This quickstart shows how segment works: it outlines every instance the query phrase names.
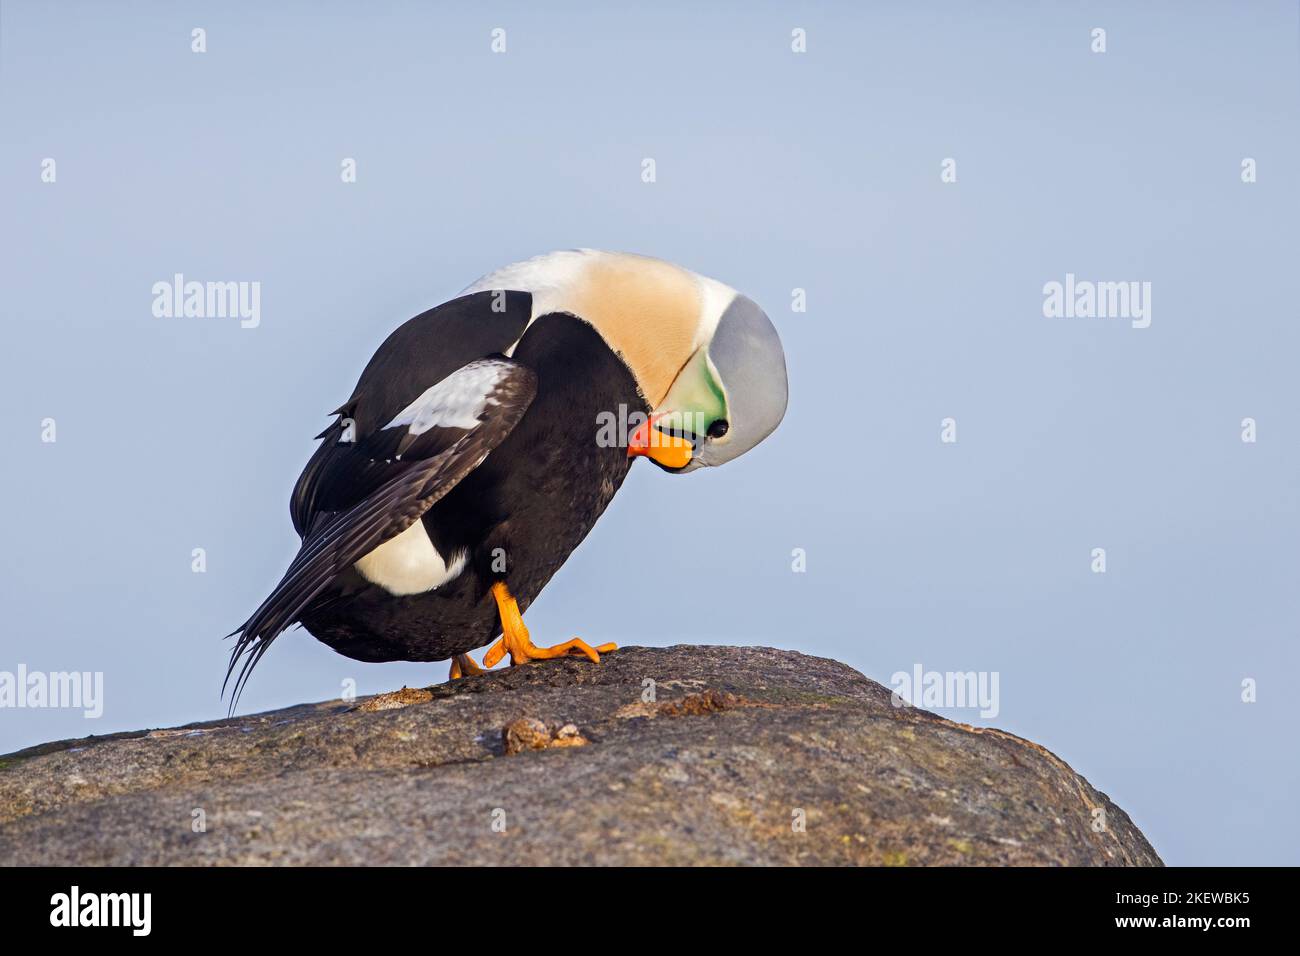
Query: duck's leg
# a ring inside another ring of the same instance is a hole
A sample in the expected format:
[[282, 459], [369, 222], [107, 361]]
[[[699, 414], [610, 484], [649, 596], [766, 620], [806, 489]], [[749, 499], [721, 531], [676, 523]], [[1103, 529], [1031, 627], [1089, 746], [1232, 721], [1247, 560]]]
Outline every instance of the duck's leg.
[[453, 680], [466, 676], [473, 676], [485, 673], [484, 669], [474, 662], [470, 654], [456, 654], [451, 661], [449, 679]]
[[489, 668], [495, 665], [508, 653], [514, 666], [531, 660], [546, 659], [572, 655], [586, 657], [594, 662], [600, 662], [600, 653], [607, 653], [616, 649], [616, 644], [608, 643], [594, 647], [577, 638], [546, 648], [533, 645], [515, 600], [504, 582], [493, 583], [491, 590], [497, 604], [503, 631], [502, 637], [489, 648], [483, 660], [483, 666]]

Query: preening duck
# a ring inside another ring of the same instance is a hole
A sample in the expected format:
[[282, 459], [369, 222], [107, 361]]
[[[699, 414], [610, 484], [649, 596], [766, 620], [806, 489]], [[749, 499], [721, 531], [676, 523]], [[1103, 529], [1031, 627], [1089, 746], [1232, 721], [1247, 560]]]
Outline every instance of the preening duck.
[[405, 322], [380, 345], [302, 472], [291, 497], [291, 516], [302, 546], [278, 585], [239, 630], [227, 674], [236, 700], [253, 668], [279, 634], [296, 622], [338, 652], [361, 661], [452, 661], [451, 677], [480, 672], [468, 651], [490, 644], [483, 666], [577, 654], [596, 662], [615, 645], [592, 646], [577, 638], [549, 647], [534, 646], [521, 615], [592, 528], [639, 457], [675, 475], [726, 463], [754, 447], [776, 428], [786, 411], [787, 383], [783, 350], [773, 324], [755, 303], [728, 286], [664, 261], [636, 255], [577, 250], [547, 254], [491, 272], [450, 301]]

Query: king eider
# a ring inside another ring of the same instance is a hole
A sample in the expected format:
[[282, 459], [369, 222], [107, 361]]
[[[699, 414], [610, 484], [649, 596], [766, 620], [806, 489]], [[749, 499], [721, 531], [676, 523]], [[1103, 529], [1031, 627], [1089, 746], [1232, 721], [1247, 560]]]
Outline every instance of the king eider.
[[727, 463], [757, 445], [778, 426], [787, 405], [784, 353], [772, 322], [753, 301], [721, 283], [658, 259], [578, 249], [544, 255], [489, 273], [454, 299], [404, 322], [376, 351], [300, 476], [291, 496], [291, 516], [302, 545], [279, 584], [239, 630], [226, 679], [236, 674], [232, 708], [253, 667], [280, 633], [296, 622], [339, 653], [364, 662], [451, 660], [452, 678], [481, 671], [467, 653], [492, 642], [483, 666], [578, 654], [596, 662], [615, 645], [591, 646], [578, 638], [547, 648], [533, 645], [521, 615], [602, 515], [635, 459], [643, 456], [671, 474]]

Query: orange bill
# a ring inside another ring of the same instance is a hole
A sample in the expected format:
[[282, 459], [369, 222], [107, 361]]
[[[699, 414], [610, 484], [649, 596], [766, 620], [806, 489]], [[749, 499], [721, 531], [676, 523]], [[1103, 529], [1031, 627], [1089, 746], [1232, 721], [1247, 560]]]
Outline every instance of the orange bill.
[[691, 461], [693, 450], [693, 442], [680, 437], [666, 434], [653, 427], [654, 419], [649, 419], [634, 430], [628, 440], [628, 457], [645, 456], [666, 468], [682, 468]]

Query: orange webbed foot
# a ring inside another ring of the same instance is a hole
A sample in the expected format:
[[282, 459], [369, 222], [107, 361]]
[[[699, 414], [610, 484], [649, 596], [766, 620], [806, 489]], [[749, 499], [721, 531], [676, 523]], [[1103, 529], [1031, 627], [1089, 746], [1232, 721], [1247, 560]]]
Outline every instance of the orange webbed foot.
[[483, 658], [483, 666], [489, 668], [501, 661], [509, 653], [512, 667], [533, 660], [541, 660], [569, 656], [582, 656], [595, 663], [600, 663], [600, 654], [615, 651], [618, 645], [607, 643], [594, 647], [577, 637], [550, 647], [539, 647], [532, 642], [515, 600], [503, 582], [497, 582], [491, 588], [497, 603], [503, 630], [502, 636], [489, 649]]
[[486, 672], [468, 654], [458, 654], [453, 656], [450, 668], [449, 679], [454, 680], [466, 676], [476, 676]]

